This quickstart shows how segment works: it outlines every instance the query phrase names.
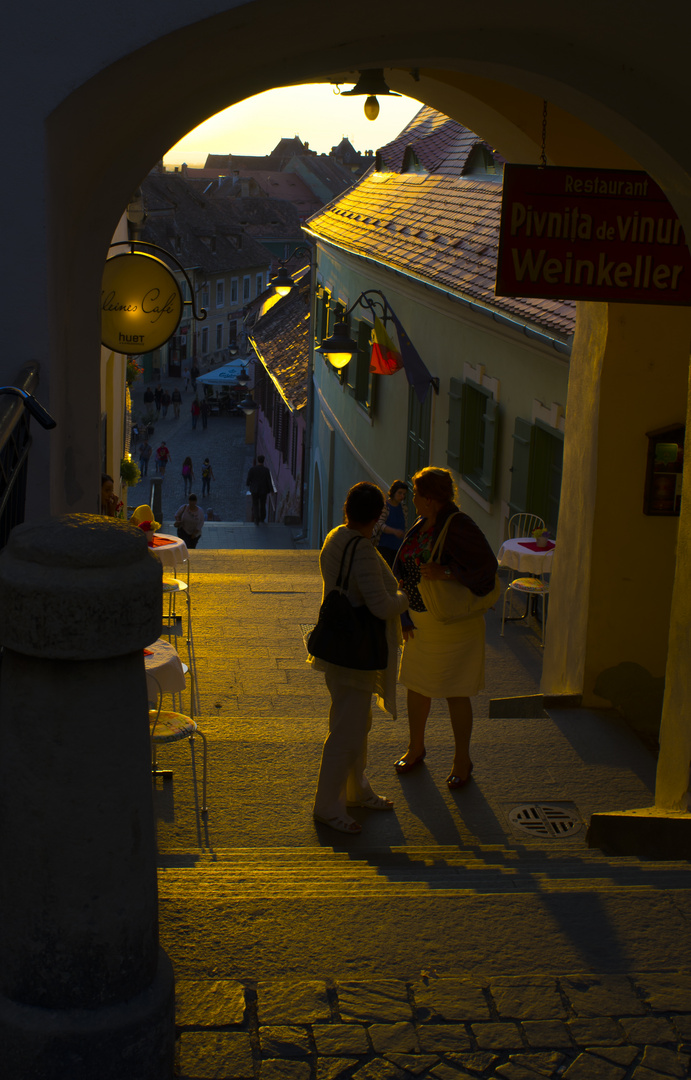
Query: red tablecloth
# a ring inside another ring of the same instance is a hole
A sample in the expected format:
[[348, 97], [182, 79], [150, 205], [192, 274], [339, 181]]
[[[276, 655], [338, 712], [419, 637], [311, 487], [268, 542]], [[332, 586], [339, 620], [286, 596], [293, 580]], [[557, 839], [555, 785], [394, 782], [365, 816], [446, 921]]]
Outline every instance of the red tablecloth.
[[524, 547], [530, 550], [538, 552], [544, 552], [552, 549], [555, 547], [555, 543], [551, 541], [547, 541], [547, 544], [542, 546], [537, 544], [535, 541], [525, 541], [521, 540], [517, 542]]

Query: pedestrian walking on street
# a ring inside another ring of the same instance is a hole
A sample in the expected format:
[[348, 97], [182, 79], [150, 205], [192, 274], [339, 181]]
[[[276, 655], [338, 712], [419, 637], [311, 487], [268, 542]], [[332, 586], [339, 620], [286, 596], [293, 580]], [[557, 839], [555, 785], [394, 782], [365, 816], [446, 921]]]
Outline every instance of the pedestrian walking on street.
[[148, 467], [150, 458], [153, 451], [151, 446], [146, 438], [140, 443], [138, 451], [141, 477], [148, 476]]
[[196, 358], [192, 363], [190, 371], [190, 376], [192, 388], [196, 393], [196, 387], [197, 379], [200, 374], [200, 370], [197, 363]]
[[264, 522], [266, 518], [266, 497], [273, 492], [274, 488], [270, 470], [264, 464], [265, 458], [262, 454], [257, 459], [257, 463], [250, 468], [246, 480], [247, 487], [252, 496], [252, 518], [256, 526]]
[[211, 467], [209, 458], [208, 457], [204, 459], [202, 470], [202, 495], [206, 495], [210, 494], [210, 481], [215, 478]]
[[[453, 790], [465, 786], [471, 778], [473, 766], [469, 750], [473, 719], [471, 700], [484, 686], [485, 635], [485, 608], [468, 617], [445, 621], [435, 617], [425, 604], [422, 595], [426, 582], [439, 582], [440, 589], [450, 589], [458, 581], [477, 598], [495, 595], [497, 560], [481, 530], [454, 502], [455, 488], [452, 474], [444, 468], [425, 467], [413, 476], [413, 502], [419, 518], [405, 536], [394, 563], [393, 572], [408, 595], [410, 609], [402, 619], [404, 643], [399, 680], [407, 689], [409, 741], [407, 752], [393, 764], [398, 773], [407, 773], [421, 764], [425, 757], [425, 731], [432, 698], [446, 698], [455, 742], [455, 756], [446, 785]], [[434, 559], [438, 539], [442, 542], [439, 560]]]
[[184, 384], [184, 389], [185, 393], [188, 390], [190, 381], [190, 371], [189, 366], [185, 366], [182, 372], [182, 376], [185, 381]]
[[147, 386], [143, 396], [143, 402], [146, 407], [147, 413], [153, 411], [155, 400], [154, 393], [151, 387]]
[[162, 442], [156, 452], [156, 472], [163, 477], [165, 474], [166, 466], [170, 463], [171, 459], [170, 451], [167, 447], [165, 442]]
[[200, 538], [204, 522], [204, 512], [198, 507], [196, 494], [190, 494], [187, 502], [181, 505], [175, 513], [175, 523], [178, 537], [184, 541], [188, 548], [195, 548]]
[[187, 456], [183, 461], [182, 470], [182, 475], [185, 495], [187, 496], [191, 490], [194, 479], [194, 475], [192, 461], [191, 457]]
[[156, 387], [154, 391], [154, 402], [157, 420], [160, 416], [161, 406], [162, 406], [163, 390], [160, 383]]
[[207, 398], [203, 398], [200, 405], [202, 424], [203, 429], [206, 429], [210, 410], [209, 405], [206, 399]]
[[171, 396], [174, 412], [174, 418], [179, 420], [180, 414], [180, 409], [182, 401], [182, 397], [179, 388], [176, 386], [173, 390]]
[[365, 773], [368, 734], [372, 725], [372, 694], [376, 692], [383, 708], [395, 716], [398, 645], [402, 638], [400, 617], [409, 604], [406, 594], [400, 590], [392, 572], [371, 543], [372, 531], [384, 507], [384, 495], [376, 485], [362, 481], [349, 490], [344, 507], [345, 523], [332, 530], [327, 536], [320, 554], [320, 569], [323, 581], [323, 599], [334, 589], [345, 556], [350, 567], [346, 597], [356, 609], [364, 605], [378, 619], [386, 620], [387, 662], [383, 670], [357, 670], [311, 656], [309, 661], [314, 669], [323, 671], [330, 696], [329, 730], [323, 748], [313, 812], [314, 819], [342, 833], [358, 834], [362, 827], [348, 814], [347, 805], [379, 811], [393, 811], [392, 801], [374, 792]]
[[167, 413], [171, 403], [171, 396], [167, 389], [164, 389], [161, 400], [162, 413], [164, 420], [167, 416]]
[[193, 430], [196, 429], [201, 410], [199, 402], [196, 396], [193, 401], [191, 406], [192, 422], [192, 426]]

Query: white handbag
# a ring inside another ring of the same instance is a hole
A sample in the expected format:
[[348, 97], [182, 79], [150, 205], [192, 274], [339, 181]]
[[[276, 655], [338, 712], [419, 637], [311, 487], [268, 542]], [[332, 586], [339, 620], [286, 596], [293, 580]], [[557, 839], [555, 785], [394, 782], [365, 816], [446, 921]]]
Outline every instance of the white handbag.
[[[433, 580], [421, 576], [418, 588], [426, 609], [435, 618], [443, 624], [482, 615], [497, 602], [501, 593], [500, 581], [496, 575], [494, 587], [490, 593], [484, 596], [477, 596], [466, 586], [454, 579]], [[430, 561], [439, 563], [448, 529], [452, 519], [457, 514], [451, 514], [447, 520], [436, 542], [431, 554]]]

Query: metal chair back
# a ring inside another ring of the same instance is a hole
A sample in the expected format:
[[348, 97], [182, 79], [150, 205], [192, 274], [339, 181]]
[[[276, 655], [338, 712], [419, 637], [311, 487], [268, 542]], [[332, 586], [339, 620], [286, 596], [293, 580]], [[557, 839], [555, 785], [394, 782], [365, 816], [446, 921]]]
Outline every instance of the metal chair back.
[[509, 520], [508, 525], [508, 539], [531, 536], [534, 530], [539, 529], [543, 529], [546, 527], [543, 519], [537, 515], [525, 513], [514, 514]]

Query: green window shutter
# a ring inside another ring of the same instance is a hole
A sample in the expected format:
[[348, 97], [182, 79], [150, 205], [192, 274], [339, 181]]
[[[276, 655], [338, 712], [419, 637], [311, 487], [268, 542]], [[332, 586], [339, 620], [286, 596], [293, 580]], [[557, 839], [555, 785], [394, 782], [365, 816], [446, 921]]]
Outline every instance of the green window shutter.
[[492, 500], [494, 492], [496, 454], [498, 443], [498, 405], [487, 391], [470, 380], [466, 380], [461, 387], [461, 415], [460, 470], [465, 480], [487, 500]]
[[324, 289], [320, 289], [317, 295], [315, 330], [315, 344], [318, 348], [327, 334], [328, 325], [329, 303], [330, 297], [328, 291]]
[[414, 390], [410, 386], [409, 391], [408, 414], [408, 433], [406, 455], [406, 476], [410, 477], [422, 468], [429, 464], [430, 432], [431, 428], [431, 394], [427, 395], [424, 404], [420, 402]]
[[447, 466], [460, 473], [461, 421], [461, 402], [463, 383], [459, 380], [451, 377], [449, 387], [449, 411], [447, 445]]
[[495, 484], [495, 478], [499, 429], [499, 409], [498, 404], [493, 397], [486, 397], [483, 421], [484, 434], [483, 443], [483, 452], [481, 482], [485, 490], [485, 498], [490, 502], [494, 496]]
[[357, 330], [357, 337], [358, 349], [356, 365], [348, 365], [355, 367], [354, 380], [354, 392], [356, 400], [365, 406], [369, 404], [370, 374], [369, 368], [370, 360], [370, 347], [371, 327], [366, 321], [360, 321]]
[[516, 417], [513, 438], [513, 448], [511, 472], [511, 484], [509, 500], [510, 514], [528, 512], [528, 489], [533, 425], [527, 420]]
[[[328, 336], [333, 334], [336, 322], [343, 322], [346, 309], [343, 304], [332, 299], [329, 306]], [[341, 384], [347, 383], [348, 377], [348, 372], [352, 365], [352, 361], [343, 368], [339, 369], [334, 368], [327, 360], [327, 365]], [[348, 326], [350, 321], [345, 320]]]
[[470, 381], [466, 380], [462, 387], [461, 410], [462, 419], [461, 442], [461, 471], [463, 475], [472, 485], [476, 486], [478, 467], [482, 460], [482, 444], [484, 432], [482, 421], [484, 405], [475, 387]]
[[541, 516], [552, 533], [556, 532], [558, 518], [563, 456], [563, 434], [538, 422], [532, 428], [532, 443], [528, 484], [527, 511]]

